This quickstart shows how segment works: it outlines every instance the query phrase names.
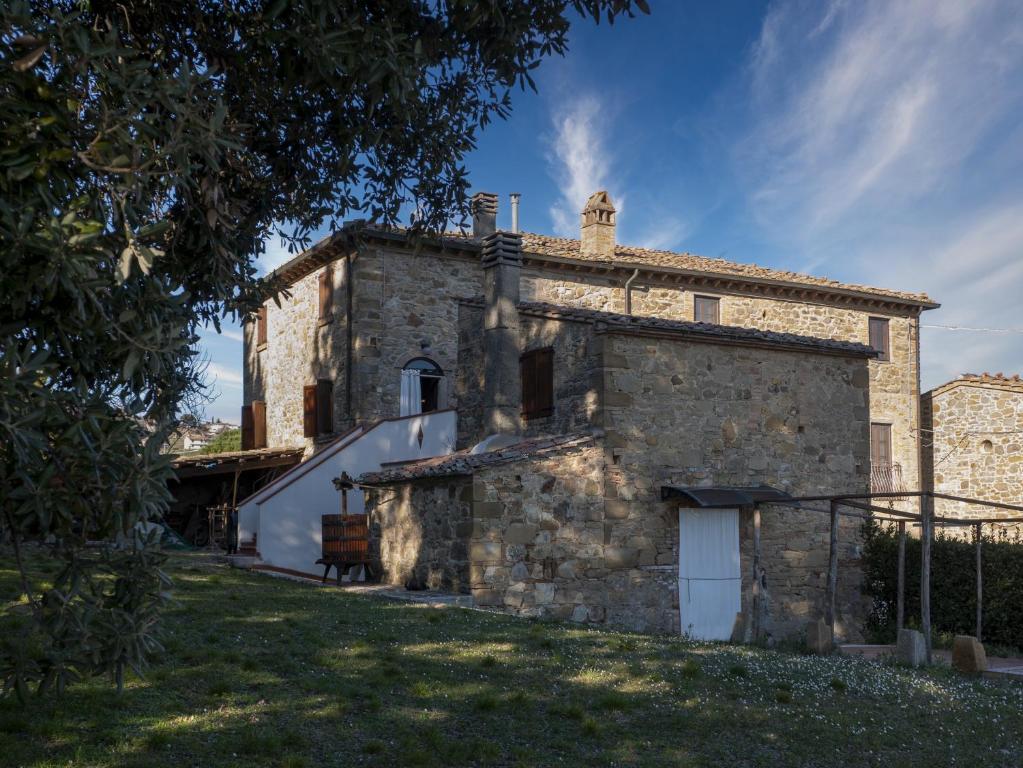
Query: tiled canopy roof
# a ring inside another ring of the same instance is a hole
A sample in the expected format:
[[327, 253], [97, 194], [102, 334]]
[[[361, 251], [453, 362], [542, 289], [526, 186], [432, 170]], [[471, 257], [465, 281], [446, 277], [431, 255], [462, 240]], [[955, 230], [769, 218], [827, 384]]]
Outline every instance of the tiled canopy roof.
[[622, 245], [616, 245], [613, 259], [598, 259], [582, 253], [579, 240], [523, 232], [523, 252], [582, 261], [601, 261], [605, 263], [626, 266], [664, 268], [759, 280], [769, 280], [810, 286], [859, 292], [917, 302], [929, 305], [935, 303], [924, 293], [906, 292], [841, 282], [794, 272], [767, 268], [756, 265], [700, 256], [685, 252], [681, 253]]
[[508, 446], [484, 453], [472, 454], [468, 449], [444, 456], [404, 463], [384, 468], [380, 471], [363, 474], [355, 481], [361, 485], [384, 485], [421, 479], [472, 474], [477, 469], [489, 466], [571, 449], [592, 442], [595, 437], [592, 433], [579, 432], [565, 435], [529, 438]]
[[[785, 348], [861, 357], [875, 357], [878, 351], [859, 343], [750, 328], [631, 315], [537, 302], [519, 302], [519, 312], [562, 320], [603, 324], [612, 331], [658, 334], [676, 334], [683, 338], [702, 342], [765, 346], [780, 346]], [[478, 297], [460, 300], [466, 304], [483, 307], [483, 299]]]

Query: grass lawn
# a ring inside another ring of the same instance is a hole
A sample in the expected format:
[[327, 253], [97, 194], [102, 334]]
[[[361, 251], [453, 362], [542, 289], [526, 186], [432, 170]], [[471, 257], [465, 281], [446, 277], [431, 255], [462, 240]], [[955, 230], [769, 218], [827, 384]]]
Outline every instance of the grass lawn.
[[[910, 671], [844, 658], [821, 658], [527, 621], [482, 612], [409, 606], [229, 569], [183, 555], [172, 562], [178, 601], [165, 618], [166, 651], [143, 680], [133, 678], [120, 698], [105, 679], [76, 685], [61, 702], [0, 703], [0, 764], [7, 766], [254, 766], [390, 765], [909, 766], [953, 765], [1016, 766], [1023, 764], [1023, 686], [966, 680], [946, 670]], [[0, 563], [0, 598], [6, 603], [16, 594], [13, 569]]]

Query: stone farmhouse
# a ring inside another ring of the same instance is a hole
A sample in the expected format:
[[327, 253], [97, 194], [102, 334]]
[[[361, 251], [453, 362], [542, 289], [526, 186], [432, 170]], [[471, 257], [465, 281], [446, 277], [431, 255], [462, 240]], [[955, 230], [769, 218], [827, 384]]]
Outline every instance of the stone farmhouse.
[[[1019, 375], [1012, 376], [984, 373], [963, 375], [924, 394], [922, 400], [922, 448], [924, 484], [927, 489], [954, 496], [967, 497], [1018, 505], [1023, 484], [1023, 382]], [[937, 500], [936, 511], [939, 515], [964, 518], [995, 518], [1013, 516], [1010, 512], [987, 509], [948, 500]]]
[[[245, 331], [243, 446], [249, 448], [305, 447], [307, 460], [240, 504], [241, 543], [260, 556], [265, 567], [314, 574], [321, 551], [321, 515], [339, 511], [370, 514], [372, 549], [384, 581], [468, 593], [476, 604], [523, 614], [725, 639], [754, 625], [777, 638], [792, 634], [823, 612], [829, 524], [819, 513], [777, 505], [752, 515], [753, 500], [919, 487], [919, 322], [922, 311], [938, 306], [925, 295], [873, 288], [717, 259], [618, 245], [615, 210], [607, 192], [597, 192], [585, 203], [579, 240], [517, 232], [517, 196], [513, 196], [512, 231], [497, 230], [497, 196], [476, 194], [472, 234], [410, 241], [405, 234], [354, 223], [279, 268], [291, 295], [265, 307]], [[859, 525], [844, 517], [835, 632], [854, 637], [864, 610], [858, 587]], [[340, 495], [330, 480], [345, 474], [357, 484]], [[753, 538], [758, 536], [765, 568], [753, 562]]]

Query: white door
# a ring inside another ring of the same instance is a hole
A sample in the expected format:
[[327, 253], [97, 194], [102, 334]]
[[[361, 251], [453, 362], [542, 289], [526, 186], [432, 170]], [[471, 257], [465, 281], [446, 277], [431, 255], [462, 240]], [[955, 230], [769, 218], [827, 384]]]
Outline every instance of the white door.
[[682, 633], [695, 639], [710, 640], [729, 640], [736, 616], [741, 609], [741, 577], [739, 551], [739, 513], [737, 509], [684, 509], [680, 510], [679, 537], [679, 602]]

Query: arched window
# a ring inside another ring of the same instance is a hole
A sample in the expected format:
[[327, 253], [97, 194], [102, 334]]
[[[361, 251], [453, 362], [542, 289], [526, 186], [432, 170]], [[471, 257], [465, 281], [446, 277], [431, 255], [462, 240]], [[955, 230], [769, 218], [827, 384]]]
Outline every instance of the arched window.
[[441, 402], [441, 388], [444, 372], [436, 362], [426, 357], [417, 357], [410, 360], [403, 366], [401, 374], [400, 405], [400, 415], [405, 416], [431, 412], [439, 409]]

